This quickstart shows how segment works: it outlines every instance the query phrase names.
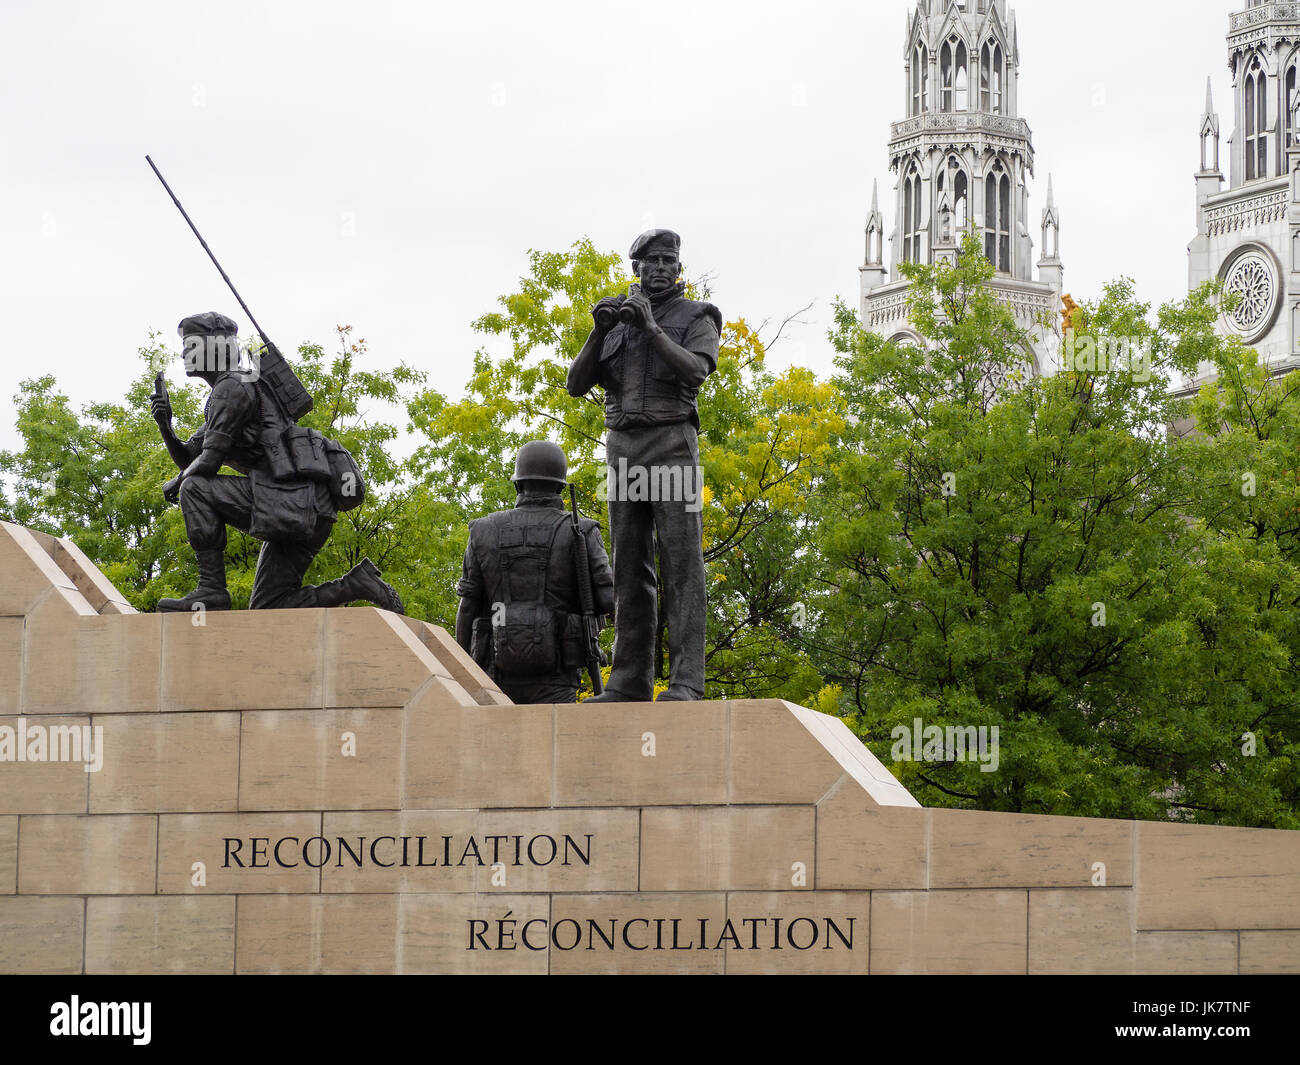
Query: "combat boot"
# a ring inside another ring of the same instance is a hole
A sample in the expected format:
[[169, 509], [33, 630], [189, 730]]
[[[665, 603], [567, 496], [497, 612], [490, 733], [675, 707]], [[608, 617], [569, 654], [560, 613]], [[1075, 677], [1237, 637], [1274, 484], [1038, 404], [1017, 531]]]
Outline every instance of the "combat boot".
[[317, 589], [317, 603], [323, 607], [342, 606], [355, 601], [367, 601], [381, 608], [404, 614], [404, 603], [395, 589], [381, 578], [381, 573], [371, 560], [364, 558], [342, 578], [320, 585]]
[[603, 703], [608, 702], [615, 703], [648, 701], [650, 700], [636, 699], [612, 688], [606, 687], [601, 695], [593, 695], [583, 700], [583, 705], [591, 703]]
[[183, 598], [164, 598], [159, 600], [156, 607], [157, 612], [189, 612], [201, 604], [205, 610], [231, 610], [231, 599], [227, 589], [223, 549], [196, 550], [199, 572], [199, 583], [196, 589]]

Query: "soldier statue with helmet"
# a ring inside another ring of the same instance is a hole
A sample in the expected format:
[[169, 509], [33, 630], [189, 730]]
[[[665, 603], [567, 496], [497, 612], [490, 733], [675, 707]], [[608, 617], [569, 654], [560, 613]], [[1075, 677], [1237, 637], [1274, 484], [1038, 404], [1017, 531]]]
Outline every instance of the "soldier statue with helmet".
[[512, 479], [518, 493], [515, 507], [471, 520], [461, 579], [457, 586], [460, 602], [456, 620], [456, 640], [516, 703], [575, 703], [582, 667], [592, 661], [592, 649], [586, 646], [578, 559], [586, 556], [595, 614], [607, 615], [613, 611], [613, 579], [597, 522], [584, 518], [576, 520], [564, 510], [562, 493], [567, 481], [567, 459], [562, 449], [549, 441], [528, 441], [518, 453]]

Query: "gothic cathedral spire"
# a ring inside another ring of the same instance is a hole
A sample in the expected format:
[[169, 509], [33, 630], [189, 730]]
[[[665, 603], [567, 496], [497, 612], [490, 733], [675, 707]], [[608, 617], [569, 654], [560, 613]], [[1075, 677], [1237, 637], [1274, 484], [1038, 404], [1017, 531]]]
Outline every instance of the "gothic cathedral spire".
[[863, 324], [894, 339], [914, 339], [906, 315], [906, 282], [899, 273], [899, 263], [954, 261], [963, 233], [974, 229], [997, 273], [992, 284], [1034, 336], [1032, 357], [1040, 370], [1052, 372], [1059, 338], [1052, 323], [1058, 321], [1063, 273], [1059, 253], [1060, 216], [1050, 196], [1041, 218], [1042, 252], [1035, 281], [1027, 186], [1034, 160], [1030, 129], [1018, 110], [1018, 50], [1015, 17], [1003, 0], [919, 0], [906, 22], [903, 61], [905, 118], [890, 125], [890, 169], [897, 175], [894, 221], [887, 267], [881, 250], [873, 250], [872, 233], [884, 233], [875, 199], [867, 225], [867, 256], [861, 270]]
[[[1209, 78], [1199, 128], [1199, 168], [1195, 174], [1197, 231], [1189, 246], [1189, 289], [1215, 278], [1237, 297], [1234, 308], [1222, 314], [1219, 327], [1256, 349], [1269, 369], [1277, 374], [1300, 366], [1300, 170], [1300, 148], [1296, 134], [1300, 124], [1300, 96], [1297, 92], [1297, 75], [1300, 70], [1300, 11], [1296, 4], [1249, 2], [1245, 8], [1230, 15], [1227, 38], [1234, 130], [1227, 147], [1228, 187], [1221, 169], [1219, 115], [1215, 112]], [[1191, 393], [1212, 376], [1213, 367], [1203, 363], [1195, 377], [1182, 381], [1180, 392]]]

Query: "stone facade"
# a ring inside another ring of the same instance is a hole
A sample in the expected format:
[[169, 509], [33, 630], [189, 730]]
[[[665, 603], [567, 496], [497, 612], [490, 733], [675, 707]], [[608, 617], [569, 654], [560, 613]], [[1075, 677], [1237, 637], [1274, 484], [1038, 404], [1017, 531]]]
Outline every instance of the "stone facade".
[[1033, 174], [1034, 156], [1029, 124], [1018, 113], [1018, 50], [1014, 15], [1002, 0], [920, 0], [907, 20], [903, 50], [905, 118], [891, 125], [889, 144], [890, 169], [897, 177], [894, 220], [886, 266], [883, 222], [874, 185], [866, 230], [866, 254], [860, 271], [862, 324], [894, 341], [920, 342], [907, 319], [907, 283], [900, 274], [899, 263], [955, 261], [962, 232], [974, 228], [997, 272], [993, 286], [1030, 336], [1027, 358], [1036, 372], [1053, 373], [1059, 365], [1062, 268], [1059, 252], [1060, 220], [1048, 179], [1047, 202], [1040, 219], [1042, 251], [1034, 278], [1033, 243], [1028, 202], [1028, 178]]
[[779, 701], [512, 706], [442, 629], [372, 608], [181, 615], [138, 615], [73, 545], [0, 522], [0, 726], [14, 736], [90, 727], [100, 766], [89, 773], [84, 759], [15, 761], [0, 743], [0, 973], [151, 973], [796, 972], [823, 973], [1300, 972], [1300, 832], [923, 809], [840, 720]]
[[[1195, 175], [1197, 231], [1189, 246], [1189, 289], [1216, 278], [1241, 298], [1237, 308], [1221, 317], [1220, 328], [1255, 348], [1272, 371], [1279, 374], [1300, 366], [1300, 142], [1296, 134], [1300, 113], [1297, 78], [1300, 73], [1300, 4], [1252, 1], [1244, 10], [1229, 15], [1228, 66], [1232, 76], [1234, 131], [1227, 144], [1227, 188], [1220, 158], [1220, 125], [1207, 78], [1206, 102], [1200, 125], [1200, 165]], [[1179, 394], [1189, 394], [1214, 375], [1212, 366], [1205, 362], [1194, 377], [1180, 381]]]

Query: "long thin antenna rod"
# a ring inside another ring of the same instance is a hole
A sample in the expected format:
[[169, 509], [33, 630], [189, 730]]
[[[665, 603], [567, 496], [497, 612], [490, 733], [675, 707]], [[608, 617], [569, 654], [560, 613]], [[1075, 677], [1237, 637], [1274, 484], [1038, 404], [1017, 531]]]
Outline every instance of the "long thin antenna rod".
[[265, 334], [206, 242], [175, 194], [149, 155], [145, 155], [146, 160], [171, 198], [198, 240], [252, 324], [256, 332], [265, 339]]

